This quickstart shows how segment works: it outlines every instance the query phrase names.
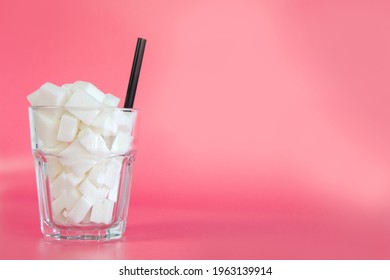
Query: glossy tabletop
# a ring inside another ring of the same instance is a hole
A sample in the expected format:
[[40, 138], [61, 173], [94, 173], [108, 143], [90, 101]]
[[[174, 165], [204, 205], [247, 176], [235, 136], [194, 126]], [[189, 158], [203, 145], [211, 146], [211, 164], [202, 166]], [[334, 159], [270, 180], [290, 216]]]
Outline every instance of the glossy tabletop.
[[[389, 259], [390, 253], [388, 215], [369, 213], [331, 204], [321, 197], [312, 198], [290, 191], [284, 186], [272, 186], [279, 191], [271, 195], [266, 193], [260, 194], [254, 199], [236, 194], [233, 199], [223, 201], [223, 193], [220, 198], [193, 200], [188, 200], [186, 205], [177, 205], [156, 199], [153, 203], [142, 203], [139, 198], [141, 185], [135, 185], [129, 213], [127, 230], [122, 240], [104, 243], [65, 244], [58, 242], [45, 242], [39, 228], [39, 221], [33, 172], [27, 172], [2, 175], [1, 179], [0, 206], [0, 233], [1, 259]], [[239, 200], [246, 198], [248, 203]]]

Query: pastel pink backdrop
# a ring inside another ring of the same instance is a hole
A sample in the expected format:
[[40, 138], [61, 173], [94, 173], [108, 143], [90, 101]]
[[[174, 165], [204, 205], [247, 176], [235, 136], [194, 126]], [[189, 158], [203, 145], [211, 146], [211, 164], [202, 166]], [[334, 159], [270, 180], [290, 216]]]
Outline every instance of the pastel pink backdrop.
[[[262, 1], [252, 0], [150, 1], [86, 1], [0, 1], [0, 127], [0, 259], [388, 259], [390, 255], [390, 109], [390, 16], [390, 1], [316, 1], [296, 0]], [[135, 169], [128, 227], [124, 239], [118, 242], [86, 246], [45, 243], [40, 234], [33, 164], [30, 146], [26, 96], [47, 81], [60, 84], [81, 80], [90, 81], [102, 89], [124, 98], [137, 36], [148, 39], [135, 105], [142, 110], [139, 134], [139, 151]]]

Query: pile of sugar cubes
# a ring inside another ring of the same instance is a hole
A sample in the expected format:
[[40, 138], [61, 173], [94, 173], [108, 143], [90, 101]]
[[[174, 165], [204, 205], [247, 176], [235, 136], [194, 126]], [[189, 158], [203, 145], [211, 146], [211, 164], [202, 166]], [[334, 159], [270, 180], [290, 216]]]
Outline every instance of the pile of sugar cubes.
[[84, 81], [77, 81], [72, 84], [66, 84], [58, 86], [48, 82], [27, 97], [32, 106], [47, 106], [33, 110], [32, 116], [35, 126], [32, 131], [33, 149], [42, 153], [46, 160], [46, 171], [50, 188], [51, 206], [52, 216], [55, 222], [66, 225], [73, 224], [86, 224], [90, 223], [105, 224], [111, 223], [115, 204], [118, 198], [118, 188], [124, 155], [131, 151], [132, 136], [136, 113], [117, 109], [120, 99], [110, 94], [105, 94], [92, 84]]

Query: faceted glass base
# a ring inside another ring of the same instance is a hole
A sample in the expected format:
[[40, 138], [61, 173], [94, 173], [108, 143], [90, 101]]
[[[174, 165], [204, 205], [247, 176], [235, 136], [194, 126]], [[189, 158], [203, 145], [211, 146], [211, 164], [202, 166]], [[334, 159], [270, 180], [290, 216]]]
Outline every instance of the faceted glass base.
[[125, 230], [125, 222], [121, 220], [121, 222], [110, 227], [81, 227], [77, 228], [67, 227], [60, 228], [60, 227], [51, 226], [43, 221], [41, 229], [44, 236], [45, 240], [51, 241], [72, 242], [83, 242], [87, 241], [92, 242], [102, 242], [113, 241], [121, 238]]

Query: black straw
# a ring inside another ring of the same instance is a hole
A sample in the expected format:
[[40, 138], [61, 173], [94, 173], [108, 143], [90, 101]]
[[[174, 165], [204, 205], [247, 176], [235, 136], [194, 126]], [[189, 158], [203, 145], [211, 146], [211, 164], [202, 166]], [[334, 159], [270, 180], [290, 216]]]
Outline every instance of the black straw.
[[142, 38], [138, 38], [135, 53], [134, 55], [132, 68], [128, 86], [126, 97], [124, 105], [124, 108], [129, 108], [129, 109], [133, 108], [134, 101], [138, 82], [143, 59], [144, 49], [145, 51], [146, 40]]

